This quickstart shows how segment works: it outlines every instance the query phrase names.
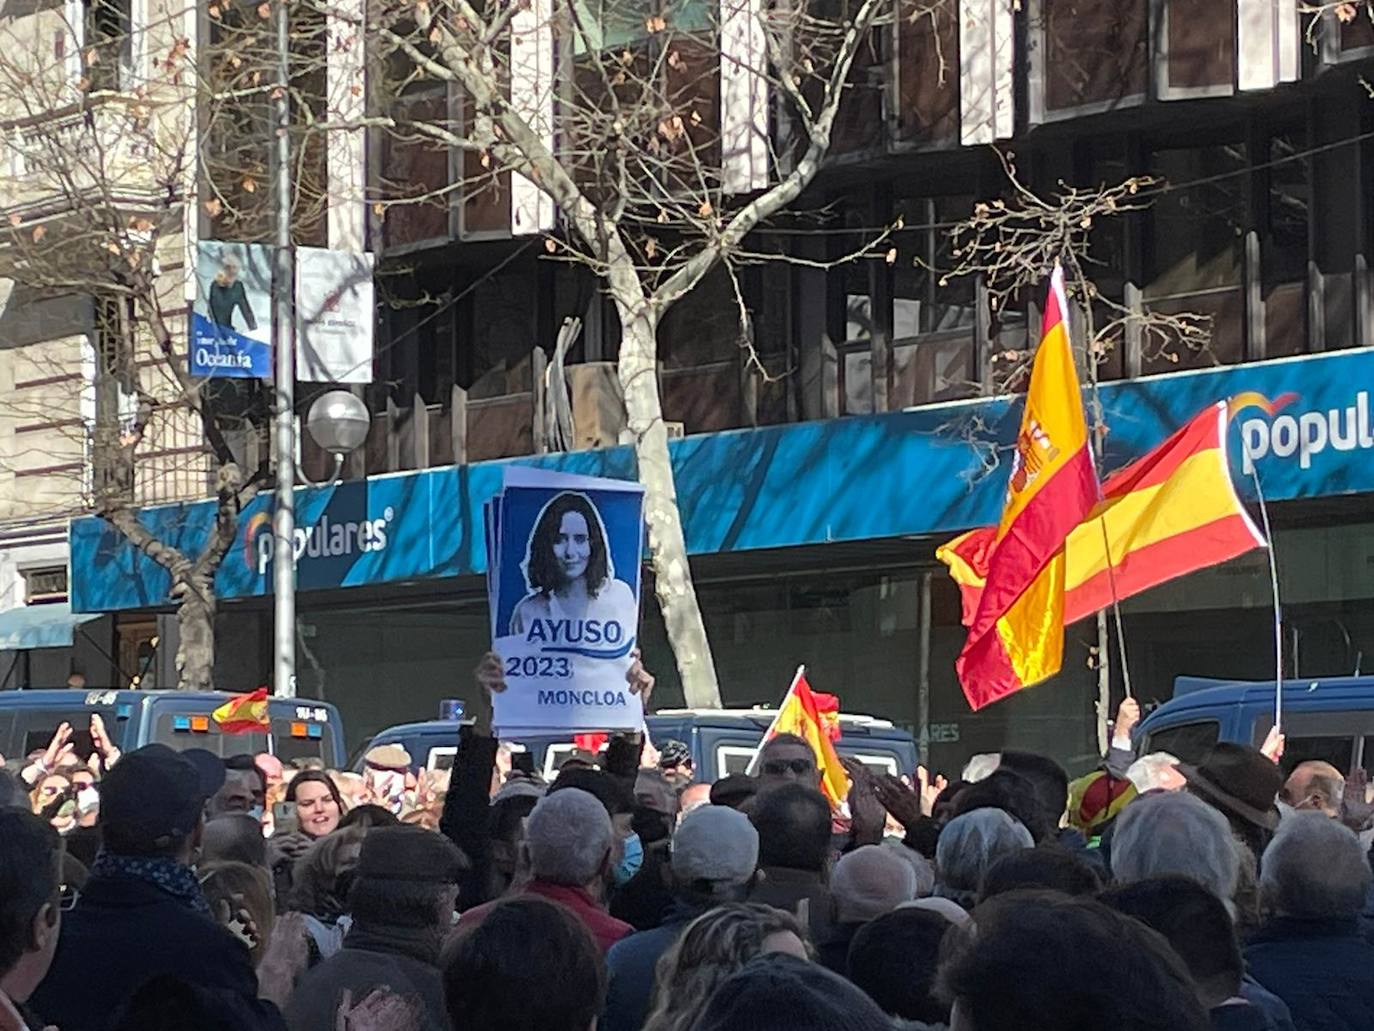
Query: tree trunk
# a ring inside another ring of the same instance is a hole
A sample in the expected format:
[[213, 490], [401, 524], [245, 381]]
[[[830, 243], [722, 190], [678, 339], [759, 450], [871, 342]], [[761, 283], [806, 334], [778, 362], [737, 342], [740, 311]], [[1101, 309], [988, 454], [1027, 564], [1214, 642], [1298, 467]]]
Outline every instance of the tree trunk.
[[215, 639], [214, 626], [217, 603], [214, 592], [213, 578], [197, 577], [194, 584], [179, 583], [175, 592], [179, 599], [177, 614], [180, 640], [175, 660], [179, 690], [212, 690], [215, 655]]
[[615, 298], [622, 325], [618, 370], [624, 395], [629, 426], [634, 435], [639, 479], [645, 490], [645, 512], [656, 593], [689, 708], [719, 708], [722, 704], [710, 647], [692, 579], [669, 454], [656, 372], [656, 319], [648, 304], [641, 301], [627, 304], [619, 295]]

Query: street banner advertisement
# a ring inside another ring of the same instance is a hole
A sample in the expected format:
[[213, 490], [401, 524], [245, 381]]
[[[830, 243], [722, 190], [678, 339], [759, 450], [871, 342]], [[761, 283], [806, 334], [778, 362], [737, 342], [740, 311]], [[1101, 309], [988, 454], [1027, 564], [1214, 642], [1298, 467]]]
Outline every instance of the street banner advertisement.
[[193, 376], [212, 378], [268, 378], [272, 375], [271, 318], [272, 252], [267, 246], [217, 241], [200, 241], [197, 245], [197, 297], [193, 308], [188, 372]]
[[486, 510], [489, 600], [493, 621], [493, 649], [502, 659], [506, 689], [493, 697], [493, 725], [500, 736], [508, 738], [544, 732], [639, 730], [644, 718], [641, 698], [629, 690], [626, 678], [637, 643], [642, 545], [644, 538], [642, 486], [632, 482], [560, 474], [527, 467], [508, 467], [502, 488]]
[[372, 382], [375, 308], [372, 258], [371, 254], [302, 247], [296, 253], [297, 378], [303, 382], [363, 384]]

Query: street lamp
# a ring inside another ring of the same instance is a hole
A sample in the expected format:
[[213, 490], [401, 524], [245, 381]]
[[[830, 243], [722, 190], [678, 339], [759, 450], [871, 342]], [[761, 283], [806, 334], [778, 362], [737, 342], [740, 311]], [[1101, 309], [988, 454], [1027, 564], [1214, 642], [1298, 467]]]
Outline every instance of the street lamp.
[[354, 394], [345, 390], [333, 390], [322, 395], [310, 406], [306, 421], [306, 428], [318, 446], [335, 458], [334, 483], [338, 480], [345, 457], [365, 443], [370, 427], [370, 414], [364, 402]]
[[[278, 519], [285, 517], [283, 537], [279, 537], [274, 569], [275, 665], [275, 693], [282, 697], [296, 697], [295, 657], [296, 609], [296, 579], [294, 561], [294, 506], [288, 503], [283, 510], [281, 493], [292, 490], [296, 476], [291, 474], [278, 489]], [[331, 485], [340, 481], [344, 459], [365, 442], [370, 428], [370, 415], [363, 401], [347, 390], [333, 390], [322, 395], [312, 403], [306, 419], [306, 429], [319, 446], [334, 457], [335, 464]], [[292, 451], [285, 449], [283, 458], [295, 473]]]

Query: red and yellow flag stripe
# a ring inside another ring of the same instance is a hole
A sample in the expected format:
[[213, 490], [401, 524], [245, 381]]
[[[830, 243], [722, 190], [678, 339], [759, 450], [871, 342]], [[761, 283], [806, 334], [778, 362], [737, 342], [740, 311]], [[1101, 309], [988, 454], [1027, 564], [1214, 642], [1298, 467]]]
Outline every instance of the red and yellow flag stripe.
[[[1265, 544], [1263, 537], [1246, 512], [1232, 485], [1226, 445], [1226, 428], [1237, 403], [1235, 398], [1210, 405], [1149, 453], [1109, 477], [1102, 486], [1104, 500], [1066, 539], [1064, 622], [1068, 625], [1111, 605], [1113, 585], [1120, 600], [1187, 573], [1226, 561]], [[989, 569], [989, 553], [997, 529], [986, 526], [953, 539], [936, 552], [962, 590], [965, 622], [970, 622], [979, 605]]]
[[969, 623], [969, 636], [955, 667], [970, 704], [975, 710], [1056, 673], [1062, 664], [1066, 567], [1063, 543], [1098, 501], [1098, 490], [1069, 334], [1062, 271], [1056, 268], [1051, 281], [1039, 347], [1034, 361], [1002, 518], [987, 551], [986, 579]]

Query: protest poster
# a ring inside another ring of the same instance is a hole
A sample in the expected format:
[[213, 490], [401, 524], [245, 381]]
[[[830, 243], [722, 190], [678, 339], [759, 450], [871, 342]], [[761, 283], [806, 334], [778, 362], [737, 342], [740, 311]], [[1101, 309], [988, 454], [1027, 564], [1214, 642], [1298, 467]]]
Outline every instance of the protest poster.
[[554, 731], [639, 729], [643, 721], [642, 700], [628, 690], [626, 679], [637, 643], [643, 527], [643, 488], [637, 483], [552, 473], [522, 466], [506, 469], [502, 491], [492, 500], [486, 513], [489, 599], [492, 617], [494, 651], [502, 660], [506, 690], [493, 697], [493, 725], [502, 737]]
[[197, 296], [193, 309], [188, 369], [192, 376], [211, 378], [269, 378], [272, 374], [272, 250], [266, 246], [206, 240], [197, 243]]

